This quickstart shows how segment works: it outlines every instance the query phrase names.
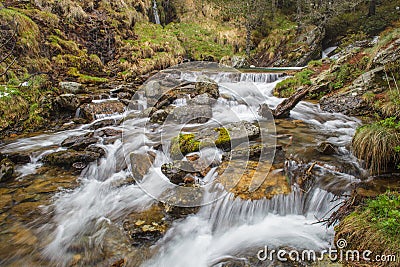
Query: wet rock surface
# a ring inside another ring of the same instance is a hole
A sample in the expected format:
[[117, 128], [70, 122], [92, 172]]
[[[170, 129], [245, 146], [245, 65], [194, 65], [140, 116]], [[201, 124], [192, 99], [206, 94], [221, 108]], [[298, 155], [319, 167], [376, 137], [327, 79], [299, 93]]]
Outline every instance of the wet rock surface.
[[83, 84], [82, 84], [75, 82], [60, 82], [59, 85], [62, 91], [66, 92], [64, 93], [68, 93], [75, 94], [84, 93], [86, 90]]
[[84, 135], [78, 136], [73, 136], [69, 137], [62, 142], [61, 145], [61, 146], [69, 148], [75, 150], [83, 150], [90, 145], [98, 142], [98, 139], [94, 137], [93, 138], [93, 133], [89, 133]]
[[0, 182], [5, 182], [10, 180], [13, 178], [14, 170], [14, 164], [10, 159], [6, 158], [0, 161]]
[[72, 111], [75, 111], [80, 105], [81, 104], [79, 99], [76, 95], [72, 94], [63, 94], [59, 96], [58, 96], [55, 101], [60, 108], [65, 109]]
[[133, 175], [135, 179], [141, 180], [147, 173], [152, 165], [155, 159], [155, 154], [154, 154], [150, 152], [144, 152], [142, 153], [138, 152], [134, 152], [130, 154], [131, 170]]
[[198, 123], [204, 123], [208, 121], [212, 116], [212, 110], [211, 106], [207, 105], [189, 105], [187, 106], [183, 106], [177, 107], [173, 110], [172, 115], [173, 119], [179, 123], [181, 124]]
[[246, 121], [242, 121], [223, 125], [225, 126], [211, 129], [209, 128], [202, 130], [194, 134], [182, 134], [171, 141], [170, 153], [173, 159], [178, 159], [189, 153], [198, 151], [200, 147], [205, 147], [214, 146], [227, 151], [243, 142], [254, 140], [256, 138], [260, 135], [260, 130], [259, 126]]
[[123, 113], [125, 109], [125, 105], [122, 103], [118, 101], [114, 100], [108, 100], [110, 101], [106, 101], [98, 103], [88, 103], [84, 104], [80, 107], [82, 112], [83, 116], [89, 120], [93, 120], [97, 117], [95, 116], [101, 114], [107, 115], [110, 115], [119, 113]]
[[[70, 149], [62, 151], [56, 152], [47, 155], [41, 160], [45, 163], [49, 165], [63, 167], [67, 169], [73, 167], [74, 164], [77, 164], [74, 166], [79, 166], [79, 169], [82, 169], [82, 163], [85, 167], [89, 163], [94, 161], [101, 157], [100, 153], [87, 150], [82, 151], [78, 151]], [[81, 163], [79, 165], [76, 163]]]

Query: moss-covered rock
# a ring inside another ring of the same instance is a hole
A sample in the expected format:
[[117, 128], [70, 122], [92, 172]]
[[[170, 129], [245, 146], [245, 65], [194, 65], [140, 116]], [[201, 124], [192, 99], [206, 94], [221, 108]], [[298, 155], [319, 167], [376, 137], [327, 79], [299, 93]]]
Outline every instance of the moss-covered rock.
[[205, 129], [197, 133], [180, 134], [179, 136], [175, 137], [171, 140], [170, 152], [172, 159], [179, 159], [189, 153], [199, 151], [199, 149], [207, 147], [214, 146], [225, 151], [228, 151], [240, 144], [244, 142], [252, 140], [256, 138], [260, 135], [260, 130], [258, 126], [246, 121], [242, 121], [228, 124], [214, 129]]

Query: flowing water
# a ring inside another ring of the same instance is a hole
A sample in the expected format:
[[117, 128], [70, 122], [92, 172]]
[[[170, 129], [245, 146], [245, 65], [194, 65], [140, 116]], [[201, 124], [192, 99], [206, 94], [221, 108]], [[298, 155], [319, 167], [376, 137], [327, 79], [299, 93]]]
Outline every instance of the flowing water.
[[155, 20], [156, 25], [157, 24], [161, 24], [159, 14], [158, 12], [157, 1], [155, 0], [153, 2], [153, 12]]
[[[221, 96], [212, 108], [212, 119], [205, 124], [157, 126], [148, 122], [148, 118], [133, 116], [114, 128], [123, 131], [123, 137], [111, 142], [100, 139], [99, 144], [106, 152], [105, 157], [88, 165], [79, 176], [79, 186], [58, 192], [44, 205], [40, 206], [41, 215], [32, 221], [24, 222], [36, 238], [25, 252], [15, 257], [13, 250], [2, 254], [0, 261], [4, 265], [30, 262], [28, 266], [70, 266], [71, 262], [79, 266], [109, 266], [114, 262], [125, 257], [127, 266], [229, 266], [250, 266], [260, 264], [256, 258], [257, 251], [265, 247], [275, 248], [313, 249], [317, 251], [332, 247], [333, 229], [320, 224], [314, 224], [317, 220], [325, 218], [332, 212], [339, 201], [334, 194], [349, 191], [363, 171], [347, 147], [360, 120], [339, 114], [326, 113], [320, 110], [317, 104], [302, 102], [292, 111], [290, 119], [277, 121], [276, 133], [272, 133], [287, 150], [286, 168], [289, 176], [301, 168], [301, 163], [320, 162], [314, 169], [315, 181], [307, 193], [294, 183], [289, 195], [277, 195], [271, 199], [245, 200], [225, 191], [221, 184], [212, 182], [217, 176], [213, 168], [201, 182], [211, 185], [202, 195], [202, 203], [212, 203], [201, 207], [197, 212], [173, 221], [163, 237], [152, 246], [133, 248], [123, 231], [123, 223], [128, 214], [144, 212], [159, 202], [155, 199], [163, 199], [164, 194], [175, 188], [161, 172], [161, 166], [171, 161], [169, 154], [152, 148], [161, 142], [167, 148], [171, 137], [176, 136], [175, 129], [180, 128], [190, 131], [238, 121], [263, 121], [257, 113], [259, 105], [266, 102], [272, 109], [283, 100], [272, 95], [273, 87], [283, 78], [281, 74], [212, 72], [194, 70], [174, 73], [181, 81], [194, 81], [199, 77], [205, 75], [219, 83]], [[27, 153], [31, 154], [31, 163], [17, 167], [19, 182], [38, 173], [42, 165], [40, 160], [45, 155], [62, 149], [59, 144], [68, 137], [88, 133], [92, 124], [111, 117], [99, 116], [96, 121], [76, 129], [44, 134], [11, 141], [1, 147], [1, 151]], [[152, 152], [155, 156], [154, 162], [146, 175], [136, 183], [128, 182], [132, 176], [129, 155], [133, 152]], [[326, 156], [316, 153], [314, 148], [326, 140], [338, 147], [338, 154]], [[117, 120], [145, 109], [147, 104], [144, 96], [140, 96], [138, 108], [111, 116]], [[214, 157], [222, 154], [216, 149], [203, 152]], [[177, 99], [174, 104], [183, 106], [187, 104], [185, 99]], [[345, 163], [353, 167], [339, 168]], [[5, 243], [10, 236], [2, 236]], [[5, 228], [12, 227], [6, 223]]]

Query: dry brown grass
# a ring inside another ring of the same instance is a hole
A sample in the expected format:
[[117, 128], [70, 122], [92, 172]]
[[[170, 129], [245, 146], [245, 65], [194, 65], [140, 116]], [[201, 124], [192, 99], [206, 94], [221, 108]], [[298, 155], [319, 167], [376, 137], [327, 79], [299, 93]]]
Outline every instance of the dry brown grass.
[[371, 173], [375, 174], [387, 171], [389, 167], [395, 166], [399, 160], [399, 156], [395, 149], [396, 146], [400, 145], [400, 134], [396, 129], [392, 129], [379, 123], [373, 123], [375, 124], [366, 125], [358, 129], [352, 141], [353, 153], [359, 158], [365, 161], [366, 167], [370, 169]]

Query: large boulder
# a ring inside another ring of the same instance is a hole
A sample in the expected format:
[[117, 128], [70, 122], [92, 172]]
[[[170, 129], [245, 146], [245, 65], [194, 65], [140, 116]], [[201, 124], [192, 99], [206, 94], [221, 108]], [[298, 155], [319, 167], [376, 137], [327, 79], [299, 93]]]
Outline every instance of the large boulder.
[[60, 82], [59, 85], [61, 89], [64, 93], [69, 93], [76, 94], [83, 93], [86, 91], [84, 86], [82, 84], [75, 82]]
[[374, 58], [373, 63], [379, 66], [384, 66], [390, 63], [394, 63], [400, 59], [400, 38], [399, 38], [393, 42], [388, 46], [385, 48], [380, 50]]
[[110, 100], [110, 101], [99, 102], [93, 103], [87, 103], [82, 105], [81, 108], [82, 113], [84, 117], [90, 120], [94, 120], [98, 114], [110, 115], [119, 113], [123, 113], [125, 109], [125, 105], [122, 103], [118, 101], [114, 100]]
[[59, 107], [63, 109], [66, 109], [71, 111], [75, 111], [80, 105], [80, 101], [75, 94], [62, 94], [56, 98], [56, 102]]
[[247, 141], [253, 140], [261, 135], [259, 126], [246, 121], [241, 121], [232, 123], [216, 128], [207, 128], [197, 133], [181, 134], [171, 140], [170, 152], [172, 159], [179, 159], [189, 153], [197, 151], [202, 147], [206, 147], [215, 146], [223, 150], [228, 151], [240, 144]]
[[96, 152], [90, 151], [76, 151], [71, 149], [67, 149], [69, 150], [60, 151], [49, 154], [43, 157], [42, 161], [46, 164], [49, 165], [57, 166], [69, 169], [74, 165], [80, 167], [77, 169], [81, 169], [89, 163], [94, 161], [101, 157], [101, 154]]
[[91, 133], [87, 134], [78, 136], [71, 136], [64, 140], [61, 144], [63, 147], [67, 147], [74, 150], [83, 150], [89, 146], [89, 145], [94, 144], [98, 142], [98, 139], [94, 137], [93, 138], [93, 133]]
[[200, 76], [195, 84], [195, 94], [192, 96], [206, 94], [210, 97], [216, 99], [220, 98], [219, 97], [219, 88], [218, 84], [214, 81], [204, 76]]
[[4, 158], [6, 159], [1, 160], [0, 165], [0, 182], [4, 182], [9, 180], [13, 177], [14, 171], [14, 163], [10, 160], [8, 158]]
[[174, 109], [172, 113], [172, 116], [174, 120], [181, 124], [196, 123], [204, 123], [208, 121], [212, 116], [212, 110], [211, 106], [207, 105], [189, 105], [185, 106], [179, 106]]
[[188, 105], [211, 105], [215, 103], [216, 101], [216, 99], [215, 98], [211, 98], [208, 94], [205, 93], [203, 94], [198, 95], [193, 98], [188, 100]]

